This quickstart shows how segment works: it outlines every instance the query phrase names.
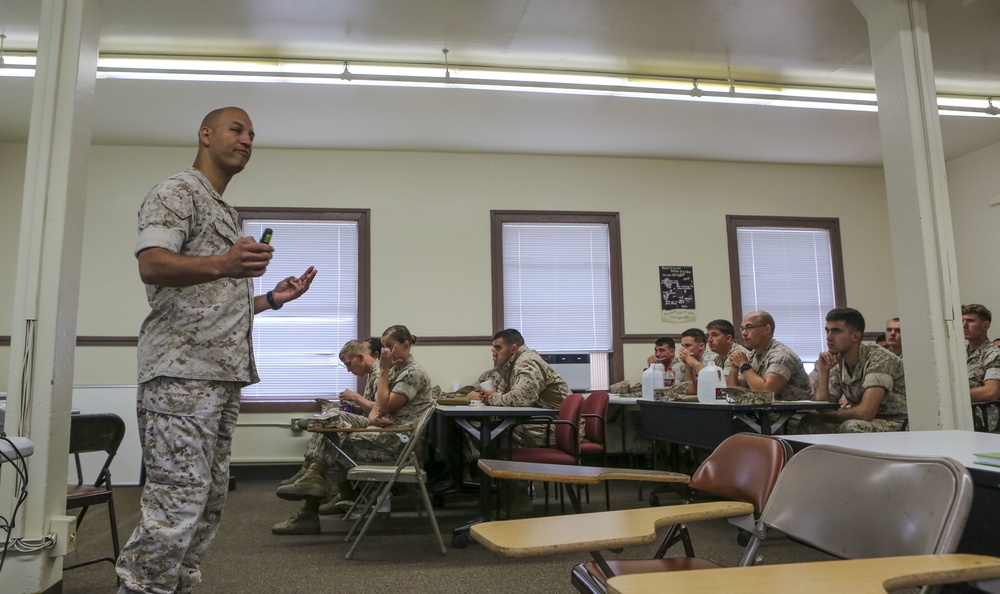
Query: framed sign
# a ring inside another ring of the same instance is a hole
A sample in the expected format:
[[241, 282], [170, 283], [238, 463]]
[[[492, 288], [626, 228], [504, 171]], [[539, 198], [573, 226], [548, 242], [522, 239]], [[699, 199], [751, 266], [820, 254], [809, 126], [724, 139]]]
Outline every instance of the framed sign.
[[696, 321], [696, 311], [693, 276], [693, 268], [689, 266], [659, 266], [659, 276], [661, 300], [661, 321], [682, 323]]

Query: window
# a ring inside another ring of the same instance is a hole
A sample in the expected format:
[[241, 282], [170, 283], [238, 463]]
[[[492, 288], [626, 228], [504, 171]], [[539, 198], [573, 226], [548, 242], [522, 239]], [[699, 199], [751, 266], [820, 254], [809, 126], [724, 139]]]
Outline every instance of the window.
[[827, 311], [845, 305], [844, 280], [838, 219], [822, 219], [787, 217], [745, 217], [729, 215], [727, 219], [734, 314], [734, 322], [737, 326], [747, 312], [762, 310], [769, 312], [775, 320], [775, 338], [793, 350], [809, 366], [826, 347], [824, 327]]
[[610, 354], [621, 349], [621, 289], [620, 242], [617, 213], [556, 213], [493, 211], [494, 329], [517, 328], [524, 335], [527, 346], [544, 354], [588, 354], [590, 365], [590, 385], [571, 385], [571, 388], [605, 389], [610, 381], [609, 368]]
[[307, 295], [280, 310], [263, 312], [254, 317], [253, 349], [261, 381], [243, 389], [243, 410], [274, 411], [301, 408], [300, 403], [318, 397], [330, 397], [358, 385], [358, 379], [345, 368], [338, 358], [341, 347], [349, 340], [369, 336], [368, 277], [369, 214], [367, 210], [283, 209], [239, 209], [244, 234], [259, 238], [264, 228], [273, 229], [271, 245], [275, 247], [275, 256], [263, 277], [253, 279], [255, 295], [264, 294], [285, 277], [301, 275], [311, 264], [319, 271]]

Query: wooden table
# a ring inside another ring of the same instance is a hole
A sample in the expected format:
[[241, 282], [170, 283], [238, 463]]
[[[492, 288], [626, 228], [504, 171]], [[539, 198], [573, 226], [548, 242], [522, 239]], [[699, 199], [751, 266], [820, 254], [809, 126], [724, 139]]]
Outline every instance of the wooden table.
[[[605, 467], [579, 466], [522, 462], [505, 460], [479, 459], [478, 466], [485, 474], [496, 479], [527, 480], [583, 485], [595, 485], [607, 480], [619, 480], [642, 481], [683, 484], [687, 484], [690, 478], [687, 474], [652, 470], [628, 469]], [[575, 512], [582, 513], [578, 495], [575, 489], [566, 489]]]
[[598, 512], [578, 515], [554, 516], [490, 522], [472, 526], [471, 536], [492, 552], [509, 557], [531, 557], [574, 552], [591, 552], [649, 544], [655, 542], [657, 528], [674, 524], [711, 519], [753, 515], [753, 506], [748, 503], [724, 501]]
[[610, 594], [659, 594], [663, 592], [683, 592], [687, 594], [799, 594], [806, 592], [810, 594], [885, 594], [888, 589], [893, 589], [995, 578], [1000, 577], [1000, 558], [974, 555], [953, 554], [828, 561], [639, 574], [611, 577], [608, 583]]

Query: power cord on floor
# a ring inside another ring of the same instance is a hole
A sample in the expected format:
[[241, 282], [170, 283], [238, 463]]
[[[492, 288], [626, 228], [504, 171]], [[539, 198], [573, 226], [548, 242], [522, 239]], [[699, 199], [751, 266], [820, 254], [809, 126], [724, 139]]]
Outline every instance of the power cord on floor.
[[[8, 445], [13, 455], [0, 452], [3, 459], [0, 463], [0, 469], [4, 463], [9, 463], [16, 473], [15, 491], [16, 499], [13, 511], [9, 519], [0, 514], [0, 529], [6, 533], [0, 553], [0, 571], [2, 571], [5, 562], [7, 551], [20, 542], [19, 538], [12, 543], [12, 532], [15, 526], [18, 513], [27, 496], [28, 476], [27, 462], [12, 440], [3, 435], [0, 440]], [[50, 542], [47, 546], [52, 546]]]

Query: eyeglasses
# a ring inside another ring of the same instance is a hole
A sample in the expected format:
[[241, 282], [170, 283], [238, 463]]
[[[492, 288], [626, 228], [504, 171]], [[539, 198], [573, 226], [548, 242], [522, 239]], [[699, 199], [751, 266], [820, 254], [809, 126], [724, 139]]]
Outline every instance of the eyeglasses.
[[753, 329], [761, 327], [766, 326], [766, 324], [761, 324], [763, 325], [748, 325], [740, 326], [739, 329], [741, 333], [748, 333]]

